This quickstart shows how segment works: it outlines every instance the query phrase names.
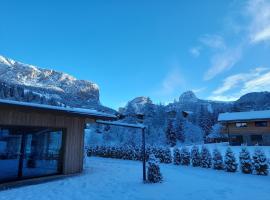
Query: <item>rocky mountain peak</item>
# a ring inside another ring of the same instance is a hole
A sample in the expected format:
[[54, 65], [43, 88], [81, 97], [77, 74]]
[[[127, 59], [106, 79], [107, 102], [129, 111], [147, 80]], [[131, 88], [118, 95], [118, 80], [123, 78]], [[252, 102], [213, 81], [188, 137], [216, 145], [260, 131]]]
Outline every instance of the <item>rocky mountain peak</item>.
[[[99, 98], [99, 90], [98, 85], [89, 81], [79, 80], [68, 74], [48, 69], [39, 68], [33, 65], [26, 64], [19, 62], [13, 60], [0, 55], [0, 98], [13, 99], [23, 101], [27, 101], [39, 103], [50, 104], [63, 105], [75, 107], [95, 108], [100, 105]], [[27, 94], [31, 93], [31, 95]]]
[[182, 93], [180, 97], [179, 96], [179, 101], [180, 103], [189, 102], [194, 102], [198, 101], [198, 99], [194, 93], [195, 92], [189, 91], [185, 91], [187, 92]]
[[142, 97], [137, 97], [130, 101], [129, 100], [129, 104], [141, 104], [141, 105], [149, 103], [152, 104], [152, 100], [148, 97], [140, 96]]

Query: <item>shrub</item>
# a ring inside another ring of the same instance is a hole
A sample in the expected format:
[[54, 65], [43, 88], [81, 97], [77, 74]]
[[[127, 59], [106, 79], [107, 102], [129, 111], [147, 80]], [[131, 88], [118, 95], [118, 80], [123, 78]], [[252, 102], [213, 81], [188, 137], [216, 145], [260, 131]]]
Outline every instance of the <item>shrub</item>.
[[236, 172], [237, 170], [237, 168], [238, 164], [237, 164], [235, 156], [231, 149], [232, 148], [227, 148], [225, 155], [224, 166], [225, 170], [228, 172]]
[[248, 150], [246, 149], [248, 148], [242, 148], [242, 149], [239, 155], [240, 167], [241, 171], [246, 174], [251, 174], [252, 172], [252, 162], [250, 154]]
[[187, 148], [186, 147], [182, 147], [180, 151], [180, 164], [183, 165], [189, 165], [190, 163], [190, 154]]
[[191, 150], [191, 162], [193, 167], [197, 167], [201, 165], [201, 156], [199, 150], [200, 149], [196, 146], [193, 146]]
[[159, 159], [161, 163], [170, 163], [172, 162], [172, 158], [170, 149], [167, 147], [160, 147], [157, 149], [156, 156], [155, 154], [156, 158], [158, 158]]
[[175, 147], [173, 152], [174, 162], [175, 165], [180, 165], [180, 160], [181, 160], [180, 156], [180, 152], [179, 148]]
[[147, 174], [147, 178], [149, 183], [155, 183], [162, 182], [162, 173], [161, 175], [159, 164], [156, 158], [152, 153], [149, 157], [147, 171], [148, 169]]
[[256, 174], [261, 175], [268, 175], [268, 166], [267, 159], [264, 152], [262, 150], [258, 149], [256, 149], [253, 156], [253, 167]]
[[215, 148], [213, 151], [213, 169], [220, 170], [222, 170], [224, 168], [223, 159], [221, 152], [219, 150]]
[[201, 167], [206, 168], [211, 168], [212, 164], [212, 157], [210, 152], [207, 147], [203, 146], [201, 150]]

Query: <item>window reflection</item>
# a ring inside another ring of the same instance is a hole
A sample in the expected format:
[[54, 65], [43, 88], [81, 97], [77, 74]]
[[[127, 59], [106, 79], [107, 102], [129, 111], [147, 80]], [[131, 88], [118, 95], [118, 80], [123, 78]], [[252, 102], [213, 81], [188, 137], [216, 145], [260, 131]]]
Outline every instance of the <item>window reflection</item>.
[[61, 172], [62, 150], [61, 151], [62, 144], [62, 140], [63, 130], [55, 130], [47, 128], [16, 127], [8, 127], [6, 128], [0, 128], [0, 182], [4, 182], [9, 180], [13, 180], [27, 178], [43, 176], [49, 175], [56, 174]]

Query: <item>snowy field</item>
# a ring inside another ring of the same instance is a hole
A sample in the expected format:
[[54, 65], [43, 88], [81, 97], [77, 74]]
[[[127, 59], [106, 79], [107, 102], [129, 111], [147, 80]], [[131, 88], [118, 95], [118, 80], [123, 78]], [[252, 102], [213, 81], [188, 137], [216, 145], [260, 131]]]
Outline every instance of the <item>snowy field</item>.
[[93, 200], [103, 200], [107, 199], [116, 200], [196, 200], [216, 200], [220, 199], [227, 200], [269, 200], [270, 184], [270, 176], [245, 175], [240, 173], [230, 173], [222, 171], [216, 171], [211, 169], [207, 169], [179, 166], [175, 166], [171, 164], [164, 164], [160, 166], [164, 177], [164, 182], [160, 184], [142, 184], [142, 174], [141, 163], [136, 161], [127, 161], [114, 159], [98, 158], [93, 157], [87, 159], [87, 166], [83, 174], [79, 176], [42, 184], [24, 187], [0, 192], [0, 200]]

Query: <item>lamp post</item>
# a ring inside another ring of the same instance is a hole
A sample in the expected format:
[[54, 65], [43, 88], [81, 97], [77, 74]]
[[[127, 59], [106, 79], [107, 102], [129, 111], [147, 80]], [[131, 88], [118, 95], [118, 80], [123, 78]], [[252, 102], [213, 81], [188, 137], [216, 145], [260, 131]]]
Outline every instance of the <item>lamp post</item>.
[[[142, 156], [143, 172], [143, 181], [145, 184], [146, 180], [146, 149], [145, 134], [146, 127], [144, 125], [141, 130], [142, 130]], [[143, 124], [144, 118], [144, 114], [137, 114], [137, 118], [141, 124]]]
[[97, 124], [110, 125], [124, 127], [134, 128], [139, 129], [142, 131], [142, 149], [141, 156], [142, 154], [143, 171], [143, 181], [145, 184], [146, 180], [146, 150], [145, 145], [146, 147], [145, 136], [146, 126], [142, 125], [144, 116], [143, 114], [137, 114], [137, 117], [138, 121], [142, 124], [133, 124], [118, 122], [112, 121], [108, 121], [96, 120], [96, 122]]

